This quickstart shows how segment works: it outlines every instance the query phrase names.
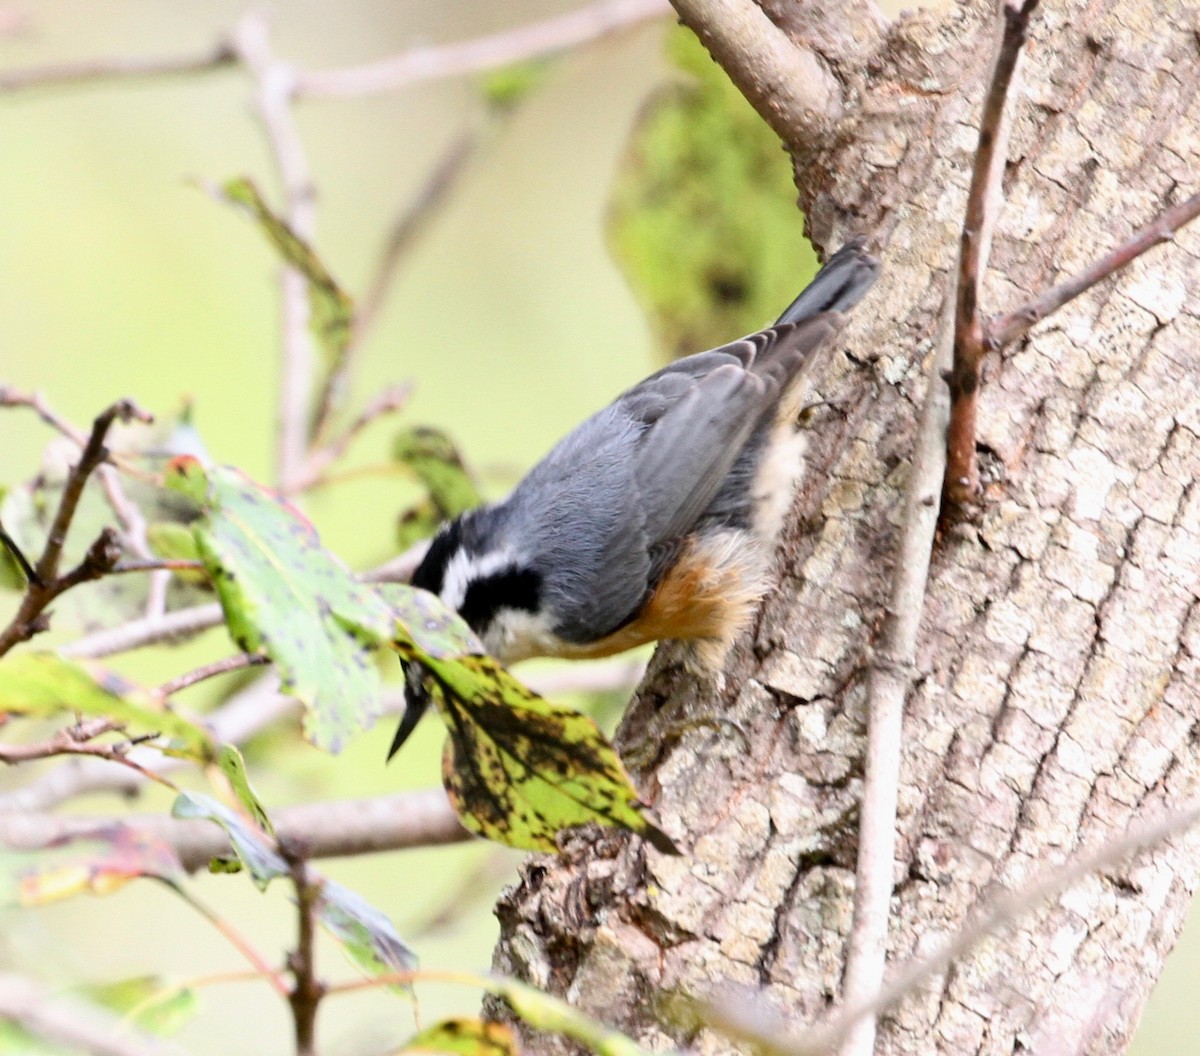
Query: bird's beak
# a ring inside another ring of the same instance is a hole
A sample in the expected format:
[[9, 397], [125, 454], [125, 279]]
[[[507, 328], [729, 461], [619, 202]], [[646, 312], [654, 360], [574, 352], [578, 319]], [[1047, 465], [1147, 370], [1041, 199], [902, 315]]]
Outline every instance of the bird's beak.
[[431, 703], [431, 699], [422, 679], [419, 666], [415, 664], [405, 664], [405, 697], [406, 709], [397, 729], [387, 755], [389, 762], [406, 741]]

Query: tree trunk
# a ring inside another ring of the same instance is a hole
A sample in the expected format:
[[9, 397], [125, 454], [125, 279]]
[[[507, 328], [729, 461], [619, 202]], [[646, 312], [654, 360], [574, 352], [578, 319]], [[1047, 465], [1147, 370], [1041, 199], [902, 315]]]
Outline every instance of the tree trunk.
[[[618, 736], [641, 789], [690, 854], [670, 859], [618, 834], [577, 839], [562, 855], [532, 858], [501, 905], [496, 967], [548, 988], [651, 1045], [688, 1042], [704, 1053], [732, 1049], [719, 1035], [660, 1024], [655, 995], [668, 990], [704, 997], [729, 980], [764, 988], [798, 1034], [838, 997], [851, 912], [865, 725], [865, 675], [885, 607], [919, 406], [959, 235], [979, 108], [996, 42], [996, 9], [978, 0], [880, 28], [863, 2], [783, 2], [701, 4], [714, 24], [691, 23], [757, 106], [770, 111], [772, 92], [747, 40], [720, 36], [733, 8], [807, 45], [836, 84], [835, 102], [787, 137], [814, 240], [828, 250], [858, 231], [876, 234], [886, 271], [857, 313], [817, 387], [830, 404], [814, 410], [806, 466], [777, 560], [778, 587], [728, 664], [721, 690], [696, 685], [662, 649]], [[1077, 852], [1192, 801], [1200, 771], [1200, 385], [1200, 230], [1192, 229], [1060, 312], [984, 372], [979, 442], [987, 495], [979, 515], [938, 535], [928, 591], [915, 687], [907, 703], [890, 959], [901, 962], [958, 930], [1000, 888], [1016, 890]], [[1195, 6], [1166, 0], [1044, 0], [1016, 84], [1013, 136], [984, 309], [998, 313], [1084, 266], [1200, 182], [1200, 63]], [[881, 1024], [877, 1052], [904, 1053], [1123, 1052], [1180, 927], [1200, 869], [1200, 838], [1189, 832], [1038, 907], [904, 1000]], [[539, 1037], [530, 1051], [570, 1051], [562, 1042]]]

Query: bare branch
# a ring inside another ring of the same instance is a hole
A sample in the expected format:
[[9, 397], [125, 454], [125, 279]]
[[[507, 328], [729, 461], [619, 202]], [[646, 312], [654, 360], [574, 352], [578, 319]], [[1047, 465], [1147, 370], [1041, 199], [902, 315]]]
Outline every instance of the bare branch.
[[[949, 415], [949, 396], [940, 379], [953, 357], [954, 299], [946, 296], [936, 349], [928, 365], [925, 400], [918, 432], [892, 584], [889, 609], [870, 672], [868, 688], [868, 743], [860, 822], [854, 905], [840, 1005], [858, 1006], [880, 990], [886, 961], [889, 913], [894, 883], [895, 830], [901, 756], [904, 705], [913, 681], [916, 649], [939, 510], [938, 502], [945, 470], [945, 430]], [[862, 1017], [843, 1051], [848, 1056], [873, 1052], [875, 1019]]]
[[218, 602], [177, 610], [158, 617], [134, 620], [116, 627], [93, 633], [61, 647], [60, 652], [65, 656], [76, 658], [99, 658], [158, 643], [178, 641], [221, 624], [224, 618]]
[[527, 26], [456, 43], [412, 49], [396, 56], [352, 68], [299, 74], [296, 84], [297, 97], [356, 97], [396, 90], [424, 81], [488, 71], [528, 59], [560, 52], [670, 12], [665, 0], [600, 0], [592, 5]]
[[980, 487], [975, 453], [976, 413], [981, 364], [986, 350], [980, 313], [980, 293], [995, 222], [1002, 200], [1001, 183], [1007, 151], [1006, 105], [1016, 66], [1028, 34], [1029, 21], [1040, 0], [1006, 0], [1003, 8], [1004, 24], [1002, 39], [984, 104], [960, 246], [956, 309], [954, 361], [949, 380], [951, 399], [951, 419], [947, 437], [948, 459], [945, 481], [946, 495], [954, 502], [965, 502], [977, 496]]
[[[93, 543], [79, 566], [60, 578], [58, 571], [64, 545], [87, 479], [107, 457], [105, 440], [114, 420], [150, 420], [148, 416], [127, 399], [112, 405], [97, 417], [77, 463], [70, 470], [40, 558], [34, 568], [18, 611], [10, 623], [0, 634], [0, 656], [47, 628], [45, 611], [51, 602], [66, 590], [107, 573], [115, 566], [121, 555], [112, 529], [105, 529]], [[11, 392], [3, 392], [0, 398], [12, 398]]]
[[[294, 233], [311, 244], [315, 225], [315, 202], [311, 176], [291, 105], [297, 78], [294, 69], [275, 59], [270, 48], [267, 18], [262, 11], [249, 11], [236, 25], [232, 40], [235, 53], [257, 82], [256, 111], [267, 138], [286, 198], [285, 219]], [[308, 444], [315, 357], [312, 340], [308, 330], [309, 308], [305, 278], [295, 269], [285, 266], [281, 275], [282, 313], [282, 345], [277, 446], [277, 484], [287, 492], [302, 472]]]
[[824, 138], [842, 112], [837, 83], [810, 49], [798, 45], [785, 34], [753, 0], [671, 0], [683, 23], [691, 28], [753, 106], [787, 144], [802, 139], [814, 141]]
[[0, 974], [0, 1019], [16, 1024], [36, 1037], [98, 1056], [183, 1056], [183, 1050], [178, 1046], [132, 1030], [128, 1025], [98, 1008], [67, 995], [51, 993], [29, 979], [10, 973]]
[[228, 43], [222, 42], [206, 51], [194, 55], [167, 57], [111, 57], [0, 72], [0, 94], [28, 89], [86, 83], [196, 74], [230, 67], [236, 63], [236, 55]]
[[271, 662], [269, 657], [255, 654], [240, 653], [202, 666], [178, 676], [161, 684], [155, 692], [160, 699], [165, 700], [176, 693], [208, 679], [223, 674], [245, 669], [252, 666], [264, 665]]
[[1139, 230], [1121, 245], [1076, 276], [1049, 289], [1019, 308], [993, 321], [987, 328], [985, 339], [988, 350], [1000, 350], [1017, 340], [1040, 321], [1099, 282], [1120, 270], [1151, 248], [1161, 243], [1173, 241], [1176, 232], [1200, 214], [1200, 192], [1166, 210], [1152, 222]]
[[329, 467], [342, 458], [354, 440], [373, 422], [379, 418], [396, 412], [404, 407], [412, 391], [412, 383], [405, 382], [390, 386], [375, 396], [344, 431], [324, 445], [310, 452], [303, 475], [294, 482], [292, 491], [302, 492], [319, 486], [327, 481], [325, 474]]
[[[441, 788], [362, 799], [308, 804], [278, 810], [272, 816], [279, 842], [303, 843], [310, 858], [340, 857], [461, 842], [472, 838], [461, 825]], [[83, 837], [100, 827], [117, 823], [170, 843], [186, 870], [203, 869], [212, 858], [230, 853], [228, 839], [220, 828], [207, 821], [183, 821], [159, 814], [141, 814], [120, 818], [9, 811], [0, 811], [0, 843], [14, 849], [37, 849], [59, 840]]]

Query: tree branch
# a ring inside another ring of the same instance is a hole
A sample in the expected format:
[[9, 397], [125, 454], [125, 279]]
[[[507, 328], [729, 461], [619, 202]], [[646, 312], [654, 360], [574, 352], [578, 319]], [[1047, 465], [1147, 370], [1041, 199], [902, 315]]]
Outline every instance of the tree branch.
[[235, 52], [227, 42], [220, 42], [214, 47], [193, 55], [168, 57], [111, 57], [0, 72], [0, 93], [13, 92], [34, 88], [171, 76], [187, 75], [213, 71], [233, 66], [238, 61]]
[[785, 143], [823, 140], [842, 112], [838, 84], [810, 49], [798, 45], [783, 32], [753, 0], [671, 0], [683, 23], [692, 29], [745, 96]]
[[481, 72], [565, 50], [669, 13], [670, 7], [662, 0], [602, 0], [580, 9], [519, 28], [464, 41], [414, 49], [386, 59], [347, 69], [301, 73], [296, 80], [297, 97], [359, 97], [398, 89], [424, 81]]
[[[339, 857], [463, 842], [473, 837], [461, 826], [442, 788], [362, 799], [306, 804], [275, 811], [272, 817], [279, 842], [303, 843], [309, 858]], [[207, 821], [178, 820], [164, 815], [144, 814], [119, 818], [24, 812], [0, 812], [0, 843], [13, 849], [36, 850], [60, 840], [85, 837], [96, 829], [116, 823], [169, 843], [188, 872], [203, 868], [214, 857], [232, 853], [224, 831]]]

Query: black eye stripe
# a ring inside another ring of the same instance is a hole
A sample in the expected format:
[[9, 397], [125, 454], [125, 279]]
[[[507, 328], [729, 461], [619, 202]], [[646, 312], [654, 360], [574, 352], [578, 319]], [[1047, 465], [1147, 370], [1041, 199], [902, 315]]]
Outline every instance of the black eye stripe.
[[511, 567], [472, 581], [467, 587], [463, 601], [459, 608], [460, 615], [477, 633], [486, 628], [500, 609], [510, 609], [536, 613], [540, 607], [541, 576], [533, 570]]
[[434, 537], [426, 554], [412, 576], [411, 584], [436, 594], [440, 594], [444, 585], [445, 571], [452, 556], [460, 548], [462, 532], [461, 520], [457, 519], [448, 524]]

